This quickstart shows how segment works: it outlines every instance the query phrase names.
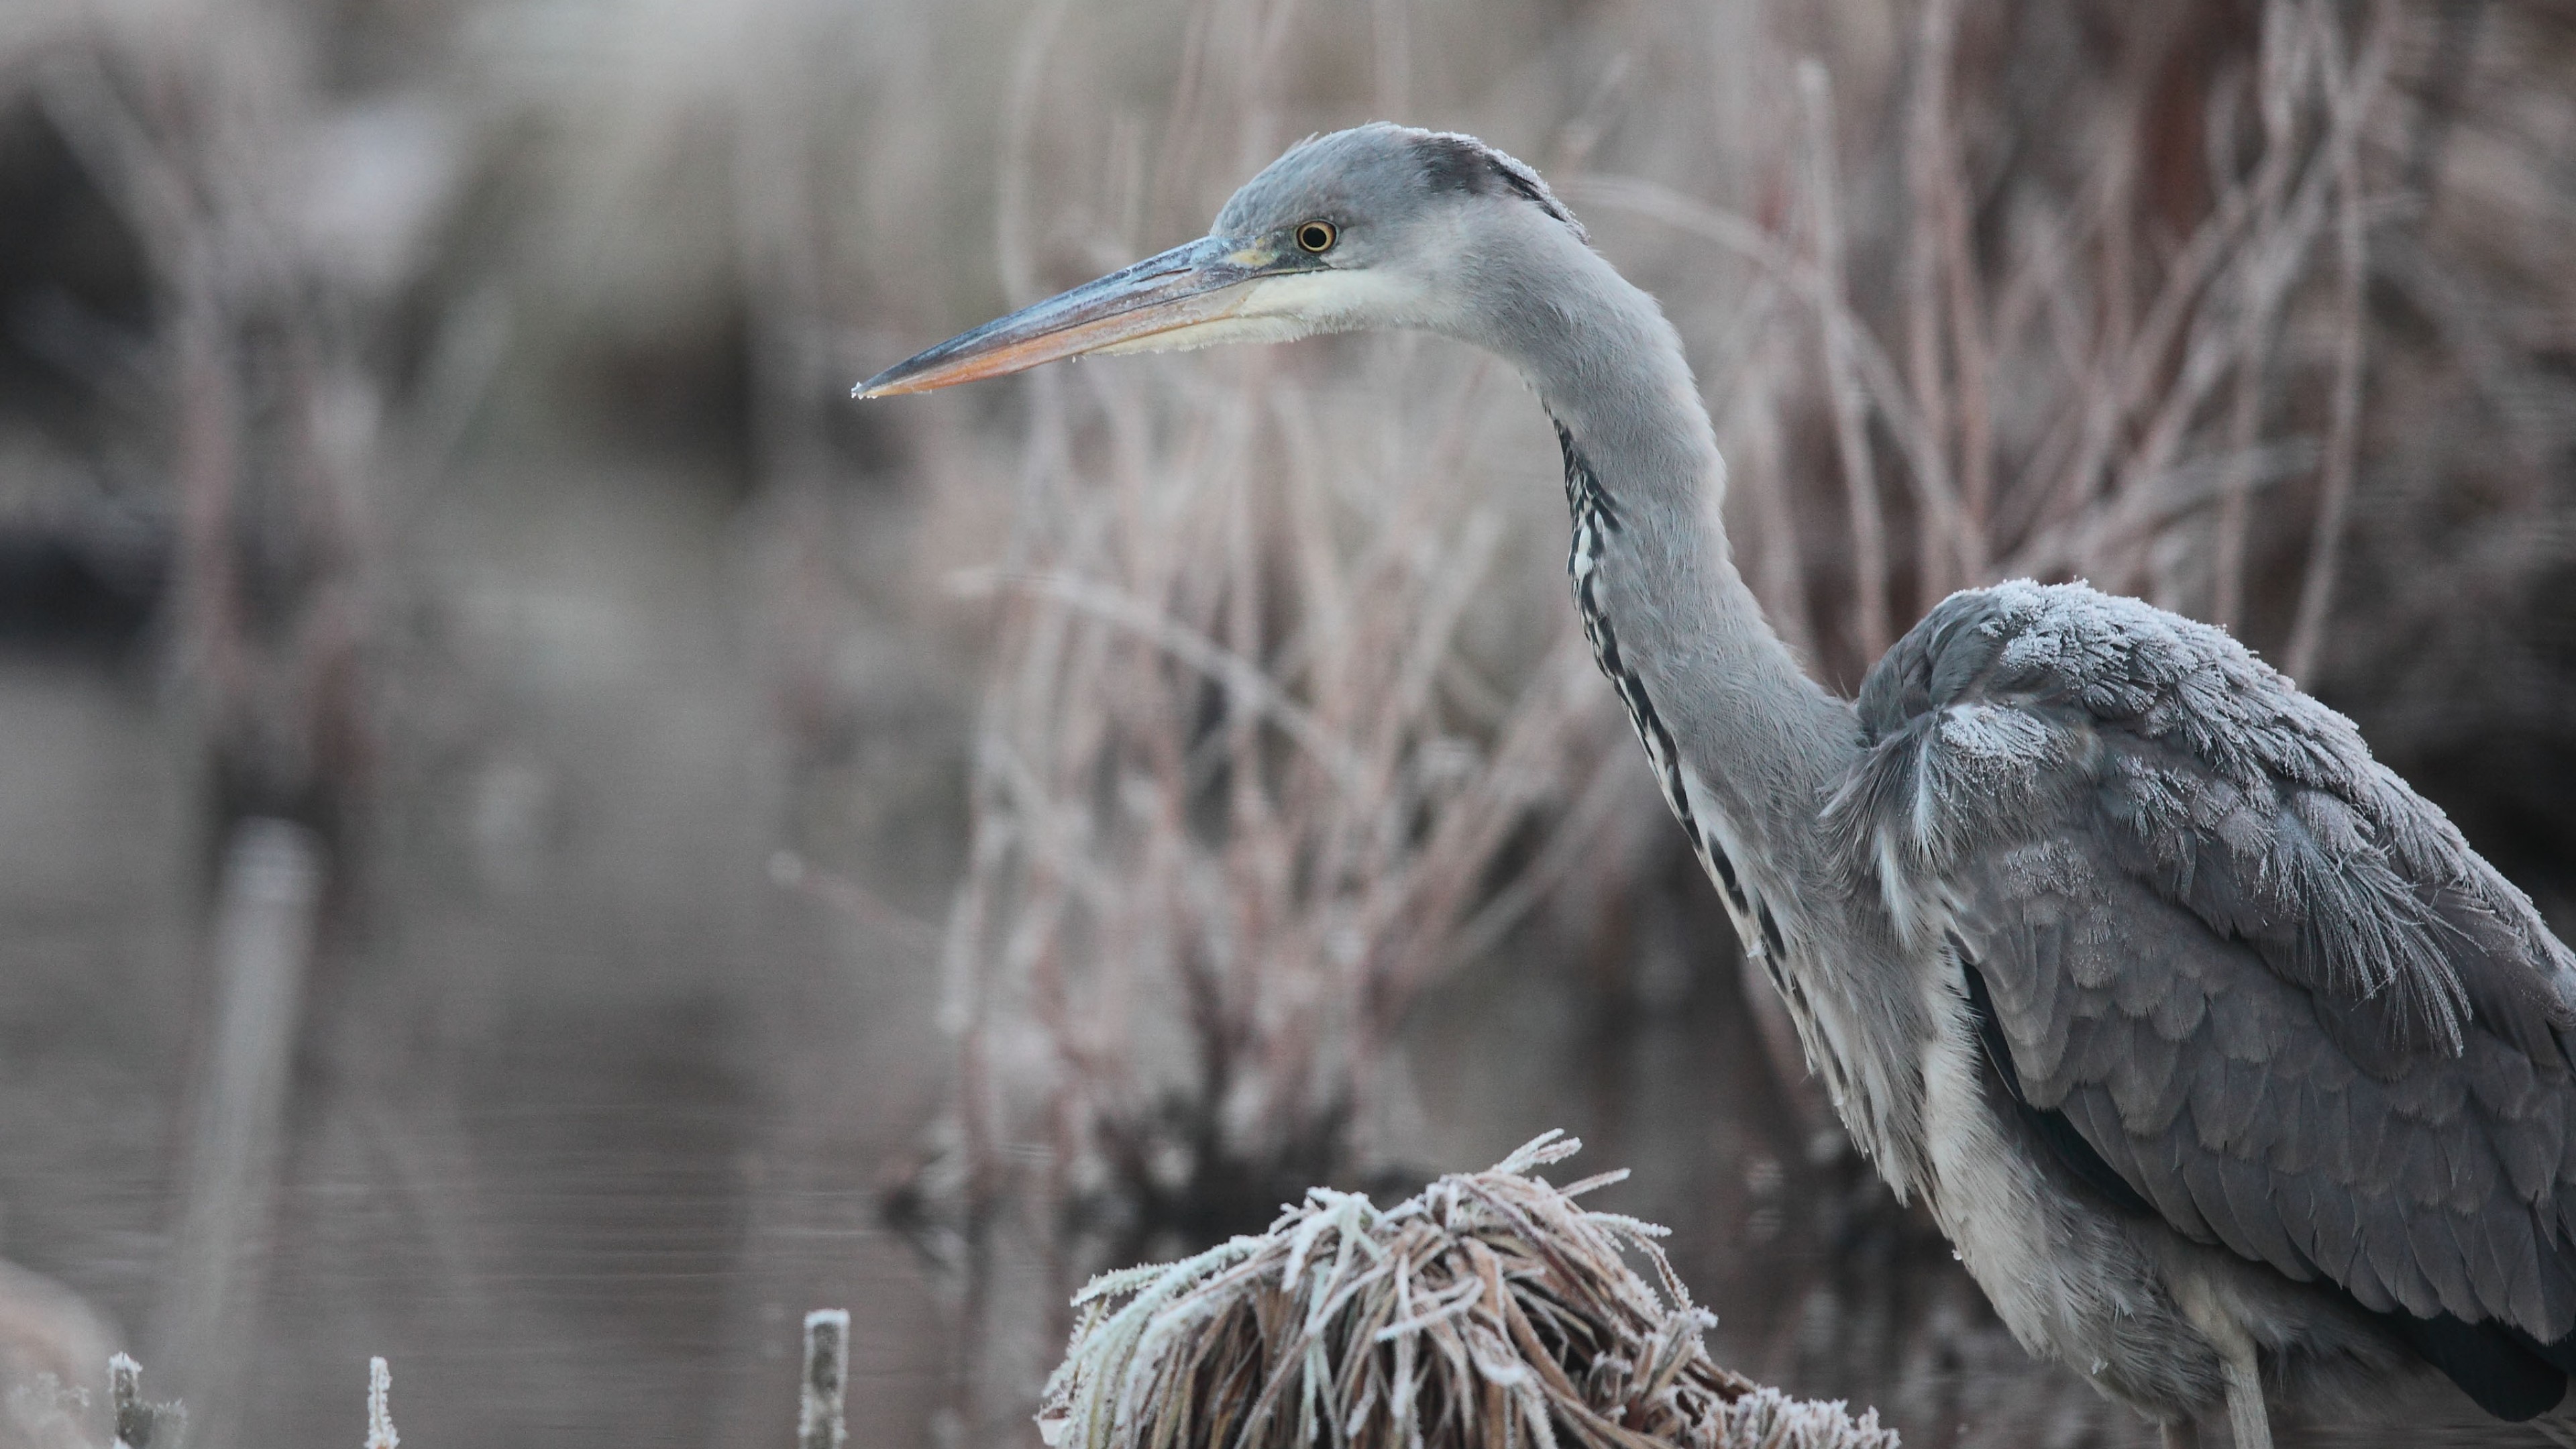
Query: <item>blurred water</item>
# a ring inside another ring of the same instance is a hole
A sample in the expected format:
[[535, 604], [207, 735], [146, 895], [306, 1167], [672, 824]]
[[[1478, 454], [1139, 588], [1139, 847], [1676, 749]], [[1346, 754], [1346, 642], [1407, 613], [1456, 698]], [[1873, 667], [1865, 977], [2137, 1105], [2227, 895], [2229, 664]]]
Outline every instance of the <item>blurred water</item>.
[[[254, 1258], [259, 1308], [228, 1327], [254, 1344], [240, 1442], [355, 1442], [368, 1355], [393, 1360], [395, 1418], [415, 1443], [754, 1443], [792, 1422], [795, 1324], [812, 1305], [853, 1306], [856, 1401], [899, 1442], [916, 1442], [932, 1400], [927, 1285], [909, 1250], [873, 1226], [872, 1173], [926, 1116], [939, 1060], [923, 963], [769, 881], [784, 770], [742, 612], [737, 519], [699, 479], [643, 469], [555, 470], [540, 488], [512, 476], [462, 483], [432, 511], [428, 616], [400, 647], [382, 718], [385, 809], [319, 957], [300, 1029], [267, 1250]], [[12, 1110], [0, 1114], [0, 1252], [85, 1294], [138, 1354], [167, 1331], [176, 1152], [209, 989], [199, 946], [211, 856], [190, 732], [149, 676], [24, 662], [0, 664], [0, 1054]]]

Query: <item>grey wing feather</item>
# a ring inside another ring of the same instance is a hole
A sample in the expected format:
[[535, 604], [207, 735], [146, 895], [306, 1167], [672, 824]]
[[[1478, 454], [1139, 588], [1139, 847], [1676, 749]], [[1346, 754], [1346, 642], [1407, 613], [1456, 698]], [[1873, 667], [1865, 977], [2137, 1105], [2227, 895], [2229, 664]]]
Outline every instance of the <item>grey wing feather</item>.
[[2060, 1113], [2176, 1229], [2309, 1281], [2322, 1275], [2374, 1310], [2505, 1320], [2547, 1342], [2576, 1330], [2576, 958], [2437, 810], [2371, 757], [2351, 723], [2305, 695], [2222, 632], [2087, 587], [2018, 583], [1952, 596], [1920, 623], [1869, 676], [1859, 706], [1871, 746], [1827, 813], [1856, 885], [1882, 893], [1902, 930], [1947, 932], [1981, 971], [2030, 1104]]

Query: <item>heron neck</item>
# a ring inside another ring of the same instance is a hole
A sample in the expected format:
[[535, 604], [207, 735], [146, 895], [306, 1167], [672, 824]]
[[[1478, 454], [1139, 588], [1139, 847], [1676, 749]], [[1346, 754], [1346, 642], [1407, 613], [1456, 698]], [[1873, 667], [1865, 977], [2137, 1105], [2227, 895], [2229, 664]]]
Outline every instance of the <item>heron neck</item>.
[[[1814, 682], [1773, 629], [1733, 563], [1721, 516], [1726, 472], [1677, 335], [1654, 301], [1586, 249], [1571, 268], [1577, 303], [1550, 308], [1552, 325], [1521, 330], [1520, 360], [1559, 425], [1577, 534], [1576, 591], [1597, 651], [1654, 755], [1657, 728], [1668, 734], [1679, 771], [1703, 800], [1673, 799], [1675, 810], [1724, 849], [1755, 907], [1767, 904], [1794, 931], [1802, 903], [1823, 899], [1814, 827], [1824, 799], [1860, 744], [1854, 711]], [[1667, 780], [1667, 796], [1679, 794], [1683, 782]]]
[[1855, 711], [1811, 680], [1768, 623], [1733, 563], [1721, 518], [1725, 471], [1677, 335], [1652, 299], [1572, 240], [1519, 276], [1499, 267], [1485, 294], [1504, 298], [1482, 340], [1518, 362], [1557, 422], [1566, 457], [1576, 599], [1597, 656], [1628, 708], [1666, 797], [1726, 899], [1737, 930], [1783, 996], [1809, 1057], [1854, 1136], [1903, 1195], [1925, 1178], [1920, 1077], [1903, 1070], [1928, 1032], [1922, 1001], [1896, 963], [1894, 938], [1839, 880], [1817, 825], [1824, 803], [1862, 748]]

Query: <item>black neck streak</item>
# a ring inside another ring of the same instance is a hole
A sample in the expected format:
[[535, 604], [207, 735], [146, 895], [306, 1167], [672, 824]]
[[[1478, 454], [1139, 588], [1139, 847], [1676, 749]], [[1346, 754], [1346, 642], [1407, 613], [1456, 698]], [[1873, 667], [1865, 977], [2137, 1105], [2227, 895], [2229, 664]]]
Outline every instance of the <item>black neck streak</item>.
[[1564, 458], [1566, 496], [1574, 528], [1569, 563], [1579, 617], [1598, 664], [1622, 700], [1668, 804], [1712, 878], [1719, 884], [1748, 949], [1770, 958], [1775, 981], [1780, 979], [1777, 962], [1783, 944], [1767, 903], [1754, 902], [1714, 830], [1698, 818], [1684, 781], [1682, 761], [1671, 731], [1658, 714], [1641, 677], [1622, 651], [1612, 622], [1600, 599], [1601, 572], [1611, 538], [1624, 530], [1620, 511], [1562, 421], [1554, 424]]

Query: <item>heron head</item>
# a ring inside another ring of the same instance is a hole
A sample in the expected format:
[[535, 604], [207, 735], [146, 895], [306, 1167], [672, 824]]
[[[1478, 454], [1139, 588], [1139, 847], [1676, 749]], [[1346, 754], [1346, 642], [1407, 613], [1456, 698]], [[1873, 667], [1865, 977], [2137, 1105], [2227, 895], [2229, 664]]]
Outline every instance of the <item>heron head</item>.
[[918, 392], [1023, 370], [1058, 358], [1196, 348], [1231, 342], [1274, 342], [1324, 332], [1411, 327], [1471, 335], [1465, 301], [1498, 253], [1533, 235], [1581, 245], [1582, 230], [1529, 167], [1471, 137], [1377, 123], [1310, 139], [1293, 148], [1244, 185], [1221, 210], [1209, 234], [953, 338], [858, 384], [853, 396], [872, 397]]

